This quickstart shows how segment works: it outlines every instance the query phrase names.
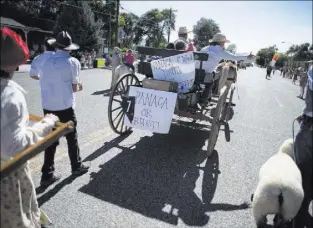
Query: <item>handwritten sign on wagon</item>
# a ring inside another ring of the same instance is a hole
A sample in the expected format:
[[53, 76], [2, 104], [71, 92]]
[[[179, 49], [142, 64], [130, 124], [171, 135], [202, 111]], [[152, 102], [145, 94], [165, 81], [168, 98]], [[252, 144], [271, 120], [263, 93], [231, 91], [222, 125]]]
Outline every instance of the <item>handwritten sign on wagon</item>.
[[[177, 93], [174, 93], [143, 88], [139, 87], [130, 86], [129, 97], [135, 96], [135, 103], [134, 112], [132, 120], [129, 119], [127, 115], [125, 115], [124, 122], [126, 126], [138, 129], [151, 131], [153, 132], [167, 134], [169, 131], [171, 124], [177, 97]], [[129, 100], [129, 108], [132, 105]]]
[[195, 62], [193, 52], [187, 52], [182, 54], [181, 54], [160, 59], [151, 61], [151, 66], [154, 79], [158, 80], [173, 81], [178, 83], [178, 93], [186, 93], [190, 90], [194, 83], [195, 77]]

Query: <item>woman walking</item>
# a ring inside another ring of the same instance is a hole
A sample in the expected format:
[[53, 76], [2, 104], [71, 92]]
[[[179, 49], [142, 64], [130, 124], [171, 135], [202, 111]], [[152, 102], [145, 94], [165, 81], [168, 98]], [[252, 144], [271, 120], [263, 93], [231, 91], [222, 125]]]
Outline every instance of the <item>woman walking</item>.
[[[47, 115], [41, 121], [36, 123], [32, 127], [28, 126], [29, 122], [29, 116], [23, 88], [12, 80], [13, 74], [16, 67], [26, 62], [29, 55], [29, 51], [26, 45], [19, 35], [5, 27], [1, 29], [1, 110], [1, 164], [11, 159], [29, 146], [34, 144], [52, 131], [58, 118], [53, 115]], [[8, 228], [8, 227], [17, 228], [40, 228], [40, 211], [37, 202], [35, 188], [28, 163], [25, 163], [1, 180], [1, 227]]]

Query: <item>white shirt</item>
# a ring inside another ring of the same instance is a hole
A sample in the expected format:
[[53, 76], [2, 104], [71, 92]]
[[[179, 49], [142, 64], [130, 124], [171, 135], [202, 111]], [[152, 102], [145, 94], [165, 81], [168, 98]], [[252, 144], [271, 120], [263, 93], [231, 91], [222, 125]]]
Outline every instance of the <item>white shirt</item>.
[[35, 143], [51, 132], [54, 122], [52, 121], [43, 120], [34, 124], [31, 128], [29, 125], [29, 116], [25, 98], [24, 94], [26, 93], [23, 88], [13, 81], [1, 78], [1, 164], [6, 161], [10, 159], [16, 155], [21, 152], [29, 146]]
[[78, 84], [81, 65], [79, 61], [75, 58], [71, 57], [69, 53], [61, 50], [59, 50], [47, 60], [44, 64], [42, 70], [42, 74], [40, 79], [41, 89], [41, 93], [42, 105], [43, 109], [52, 111], [56, 111], [65, 110], [69, 108], [75, 108], [75, 99], [72, 84]]
[[31, 67], [29, 74], [29, 76], [39, 76], [39, 78], [41, 74], [41, 70], [46, 60], [51, 57], [54, 53], [53, 51], [45, 51], [44, 53], [34, 58], [32, 62]]
[[[212, 73], [214, 70], [218, 65], [220, 61], [224, 59], [225, 60], [237, 61], [246, 60], [247, 58], [247, 56], [245, 56], [235, 55], [229, 52], [224, 50], [221, 46], [217, 45], [213, 46], [207, 46], [203, 48], [202, 48], [200, 52], [209, 54], [209, 58], [208, 61], [203, 61], [203, 64], [202, 69], [204, 69], [206, 73]], [[196, 61], [196, 68], [199, 69], [200, 67], [200, 61]]]

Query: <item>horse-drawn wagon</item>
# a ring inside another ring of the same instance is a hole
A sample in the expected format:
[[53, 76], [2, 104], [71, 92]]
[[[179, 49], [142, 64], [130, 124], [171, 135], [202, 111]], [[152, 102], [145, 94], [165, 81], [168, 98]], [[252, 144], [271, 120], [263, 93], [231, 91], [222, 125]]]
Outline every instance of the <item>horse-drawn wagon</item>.
[[[197, 121], [205, 121], [210, 123], [210, 133], [208, 136], [207, 155], [211, 156], [216, 143], [221, 125], [228, 126], [226, 122], [232, 118], [232, 100], [235, 87], [236, 74], [230, 77], [228, 69], [231, 68], [226, 64], [219, 66], [214, 74], [206, 74], [202, 67], [204, 62], [209, 58], [208, 54], [199, 52], [189, 52], [143, 47], [137, 47], [140, 60], [138, 67], [138, 73], [146, 76], [141, 82], [135, 74], [126, 74], [120, 77], [120, 78], [113, 88], [109, 99], [108, 112], [108, 118], [110, 126], [114, 132], [122, 135], [131, 131], [131, 128], [135, 128], [147, 130], [158, 133], [168, 133], [173, 116], [183, 117]], [[204, 85], [219, 83], [218, 87], [219, 89], [218, 95], [212, 97], [209, 105], [205, 107], [198, 105], [204, 90]], [[145, 56], [160, 56], [160, 59], [150, 62], [145, 61]], [[196, 70], [195, 63], [197, 60], [199, 64]]]

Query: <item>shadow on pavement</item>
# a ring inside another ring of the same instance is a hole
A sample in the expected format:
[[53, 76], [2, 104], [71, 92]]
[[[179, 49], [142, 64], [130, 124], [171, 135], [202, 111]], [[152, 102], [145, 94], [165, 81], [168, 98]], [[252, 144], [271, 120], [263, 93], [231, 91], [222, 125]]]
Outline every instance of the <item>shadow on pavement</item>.
[[105, 142], [103, 146], [92, 153], [83, 160], [83, 162], [92, 161], [96, 159], [111, 149], [115, 147], [120, 148], [119, 146], [119, 142], [120, 143], [130, 135], [131, 134], [125, 134], [127, 135], [122, 135], [115, 138], [111, 141], [109, 142]]
[[[225, 203], [215, 204], [210, 204], [216, 189], [219, 171], [219, 160], [217, 152], [215, 150], [211, 158], [207, 159], [206, 164], [201, 166], [206, 157], [206, 152], [202, 148], [209, 135], [208, 131], [179, 126], [173, 124], [170, 133], [166, 135], [159, 134], [155, 134], [151, 137], [145, 136], [136, 144], [134, 149], [119, 146], [123, 151], [106, 163], [100, 166], [101, 170], [96, 173], [91, 173], [91, 181], [80, 189], [80, 191], [105, 201], [136, 212], [148, 217], [160, 220], [174, 225], [178, 225], [178, 218], [181, 218], [186, 225], [202, 226], [208, 223], [209, 217], [205, 212], [221, 210], [239, 210], [248, 208], [248, 204], [234, 205]], [[197, 179], [201, 176], [203, 173], [202, 189], [196, 189], [197, 195], [194, 191]], [[199, 199], [198, 195], [202, 195]]]
[[111, 90], [112, 89], [107, 89], [105, 90], [97, 91], [91, 94], [92, 95], [97, 95], [110, 96]]
[[[44, 203], [45, 203], [48, 201], [58, 193], [61, 189], [67, 185], [71, 184], [75, 179], [79, 177], [80, 176], [70, 176], [64, 179], [60, 182], [56, 184], [53, 188], [44, 194], [37, 198], [37, 200], [40, 208]], [[36, 193], [38, 194], [43, 193], [44, 190], [46, 190], [46, 188], [37, 187], [36, 189]]]

